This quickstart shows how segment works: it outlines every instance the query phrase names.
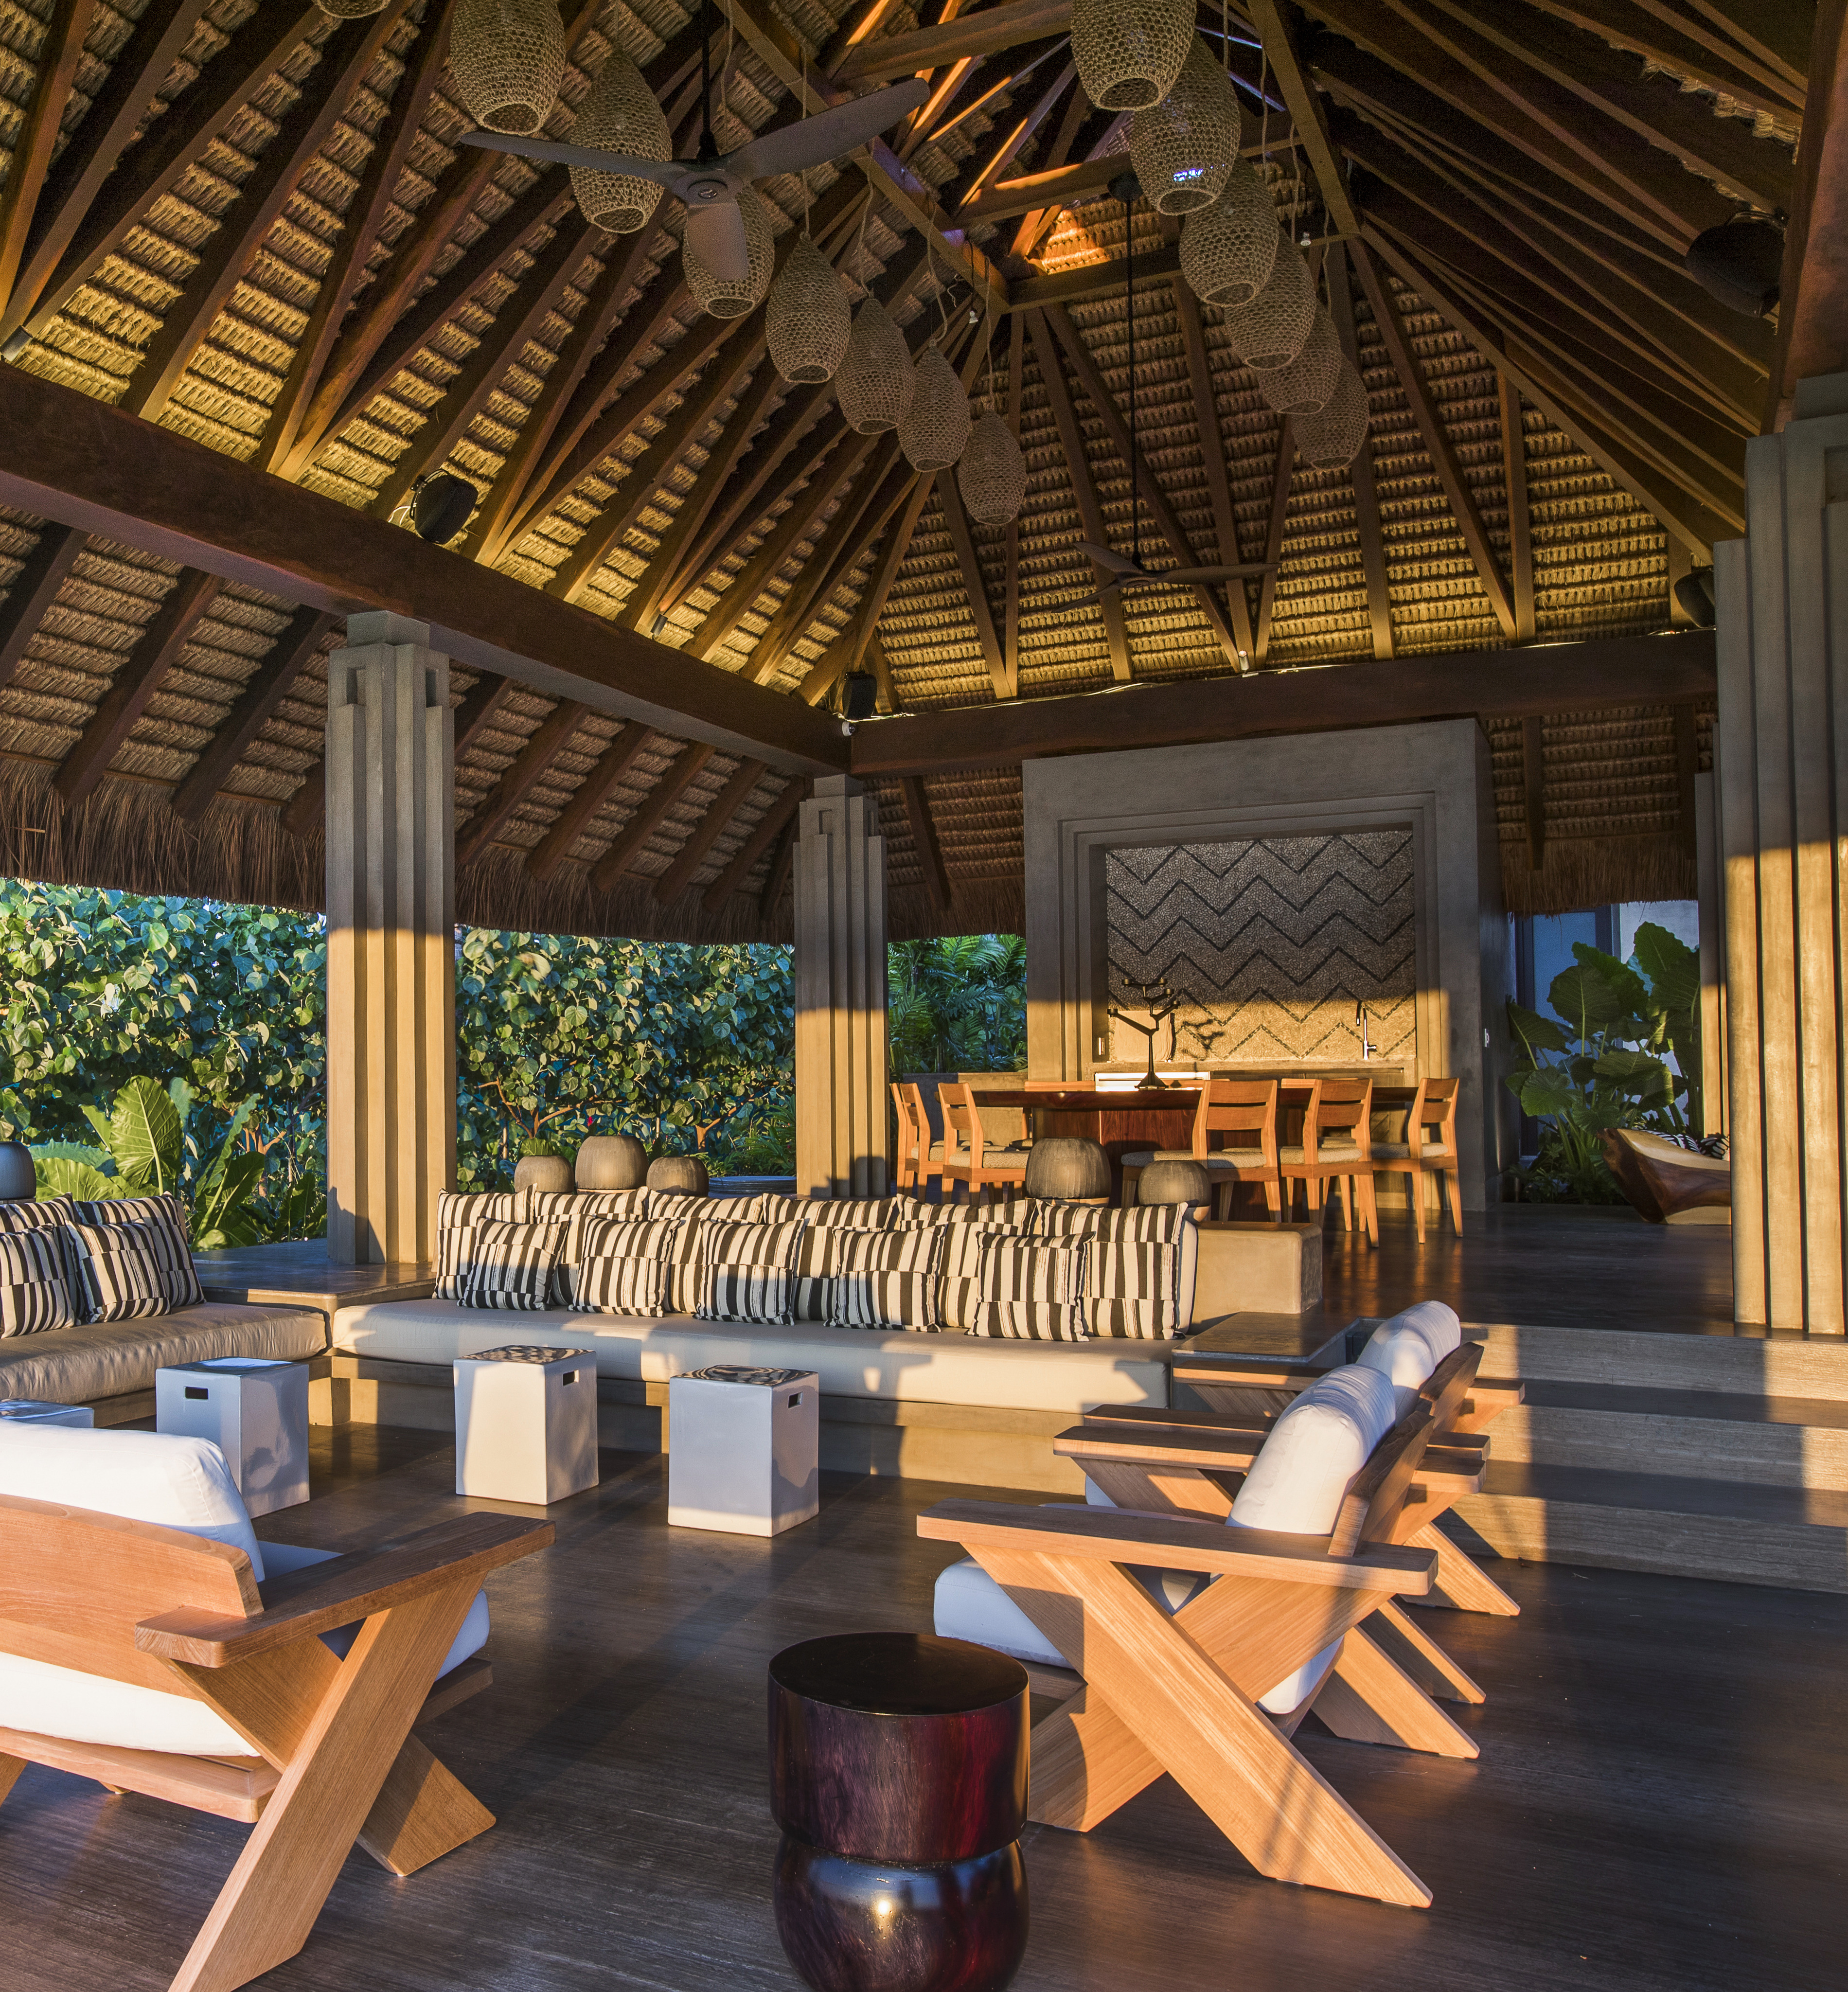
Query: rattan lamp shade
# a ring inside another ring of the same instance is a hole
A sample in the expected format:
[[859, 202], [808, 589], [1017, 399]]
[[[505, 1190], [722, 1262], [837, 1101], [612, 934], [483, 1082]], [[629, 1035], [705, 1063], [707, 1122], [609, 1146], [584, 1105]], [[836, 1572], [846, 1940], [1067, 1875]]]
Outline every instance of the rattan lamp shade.
[[1110, 111], [1137, 111], [1160, 102], [1173, 87], [1195, 39], [1194, 0], [1074, 0], [1071, 14], [1071, 49], [1083, 87], [1095, 106]]
[[1342, 357], [1335, 389], [1321, 410], [1299, 418], [1292, 430], [1299, 452], [1311, 466], [1321, 469], [1342, 469], [1352, 463], [1368, 441], [1371, 408], [1365, 386], [1353, 366]]
[[1316, 310], [1315, 288], [1304, 259], [1294, 245], [1280, 239], [1270, 275], [1260, 293], [1247, 305], [1226, 309], [1223, 319], [1234, 350], [1253, 368], [1279, 368], [1295, 357], [1309, 335]]
[[543, 126], [555, 105], [566, 64], [566, 38], [556, 0], [458, 0], [452, 23], [449, 58], [458, 91], [479, 126], [508, 135], [532, 135]]
[[910, 405], [916, 378], [906, 340], [879, 303], [869, 296], [855, 312], [847, 350], [834, 380], [841, 414], [857, 434], [876, 435], [896, 428]]
[[799, 237], [771, 287], [765, 313], [765, 333], [769, 353], [779, 376], [793, 384], [815, 384], [832, 379], [846, 352], [853, 324], [851, 300], [843, 281], [827, 258], [806, 235]]
[[968, 393], [953, 367], [938, 349], [929, 346], [919, 358], [915, 370], [915, 386], [910, 404], [897, 429], [901, 449], [915, 470], [933, 474], [956, 464], [967, 444], [972, 428]]
[[708, 315], [722, 319], [742, 316], [763, 300], [770, 285], [775, 264], [774, 238], [768, 207], [753, 188], [740, 189], [737, 203], [745, 223], [748, 254], [748, 273], [742, 284], [721, 279], [699, 259], [689, 243], [683, 240], [683, 269], [689, 291], [699, 307]]
[[1028, 471], [1024, 452], [1001, 414], [991, 411], [976, 420], [960, 461], [957, 483], [965, 507], [970, 517], [987, 526], [1003, 526], [1018, 518], [1026, 494]]
[[1274, 203], [1262, 175], [1248, 162], [1236, 162], [1216, 201], [1187, 217], [1181, 230], [1179, 254], [1182, 276], [1202, 302], [1239, 308], [1250, 303], [1270, 278], [1281, 242]]
[[1254, 369], [1260, 391], [1271, 408], [1279, 414], [1305, 417], [1322, 410], [1335, 390], [1342, 357], [1332, 322], [1326, 311], [1318, 307], [1314, 311], [1310, 333], [1297, 357], [1277, 369]]
[[1209, 52], [1205, 41], [1195, 36], [1178, 80], [1165, 99], [1132, 115], [1128, 127], [1129, 152], [1144, 195], [1162, 214], [1181, 215], [1210, 206], [1219, 196], [1238, 157], [1242, 132], [1242, 112], [1231, 80]]
[[322, 12], [336, 19], [363, 18], [381, 11], [387, 0], [315, 0]]
[[[632, 60], [619, 49], [612, 53], [580, 106], [571, 135], [572, 142], [664, 162], [672, 158], [672, 144], [666, 118]], [[568, 169], [574, 194], [587, 222], [618, 234], [637, 232], [651, 219], [664, 190], [658, 183], [639, 177], [580, 165]]]

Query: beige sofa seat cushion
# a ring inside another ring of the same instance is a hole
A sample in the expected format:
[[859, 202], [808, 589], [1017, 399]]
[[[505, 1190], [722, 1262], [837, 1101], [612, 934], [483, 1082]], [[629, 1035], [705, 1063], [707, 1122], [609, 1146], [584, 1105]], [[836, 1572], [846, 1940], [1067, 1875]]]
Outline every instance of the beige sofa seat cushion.
[[0, 1397], [71, 1404], [87, 1403], [153, 1388], [156, 1370], [163, 1366], [233, 1356], [277, 1359], [302, 1359], [320, 1353], [326, 1346], [325, 1317], [318, 1312], [255, 1304], [204, 1302], [165, 1315], [124, 1322], [86, 1324], [0, 1340]]
[[678, 1315], [649, 1321], [554, 1310], [504, 1316], [431, 1298], [342, 1308], [334, 1318], [334, 1348], [356, 1356], [439, 1365], [513, 1340], [549, 1346], [595, 1349], [598, 1376], [656, 1383], [717, 1363], [813, 1370], [825, 1395], [1074, 1413], [1105, 1403], [1167, 1406], [1169, 1355], [1165, 1346], [1121, 1342], [1049, 1345], [986, 1340], [961, 1335], [859, 1330], [803, 1322], [779, 1325], [702, 1322]]

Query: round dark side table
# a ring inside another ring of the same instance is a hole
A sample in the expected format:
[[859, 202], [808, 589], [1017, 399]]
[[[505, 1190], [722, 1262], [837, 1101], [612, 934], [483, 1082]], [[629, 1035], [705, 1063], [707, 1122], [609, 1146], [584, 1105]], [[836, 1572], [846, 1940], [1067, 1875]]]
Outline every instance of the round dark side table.
[[909, 1633], [874, 1633], [819, 1639], [787, 1648], [769, 1663], [772, 1809], [783, 1834], [775, 1863], [774, 1898], [779, 1933], [792, 1965], [815, 1992], [1000, 1992], [1012, 1980], [1024, 1955], [1028, 1925], [1026, 1876], [1018, 1842], [1025, 1824], [1028, 1764], [1028, 1684], [1019, 1663], [971, 1642]]

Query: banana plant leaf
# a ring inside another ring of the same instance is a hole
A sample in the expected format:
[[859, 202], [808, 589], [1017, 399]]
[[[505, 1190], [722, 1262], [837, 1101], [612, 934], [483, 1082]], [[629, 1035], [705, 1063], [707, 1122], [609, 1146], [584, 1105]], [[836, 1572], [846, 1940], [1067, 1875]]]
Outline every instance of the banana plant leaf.
[[1700, 988], [1699, 957], [1696, 951], [1659, 923], [1645, 922], [1637, 928], [1634, 944], [1635, 960], [1648, 978], [1652, 1002], [1676, 1019], [1690, 1015], [1698, 1002]]

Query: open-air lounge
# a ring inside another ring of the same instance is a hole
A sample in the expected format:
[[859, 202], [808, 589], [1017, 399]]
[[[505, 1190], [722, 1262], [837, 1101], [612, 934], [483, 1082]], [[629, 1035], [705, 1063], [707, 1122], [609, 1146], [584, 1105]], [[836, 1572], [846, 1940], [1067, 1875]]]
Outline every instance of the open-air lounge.
[[[834, 1992], [1332, 1987], [1788, 1992], [1839, 1984], [1847, 1738], [1833, 1707], [1848, 1618], [1848, 1274], [1843, 1175], [1848, 438], [1848, 90], [1840, 0], [22, 0], [0, 89], [0, 878], [278, 909], [324, 919], [326, 1220], [256, 1245], [201, 1242], [193, 1177], [80, 1181], [71, 1155], [0, 1143], [0, 1992], [786, 1988]], [[777, 1174], [726, 1175], [626, 1114], [493, 1181], [457, 1174], [464, 930], [790, 950], [794, 1147]], [[1025, 1039], [991, 1070], [902, 1070], [890, 1029], [893, 943], [1025, 936]]]

